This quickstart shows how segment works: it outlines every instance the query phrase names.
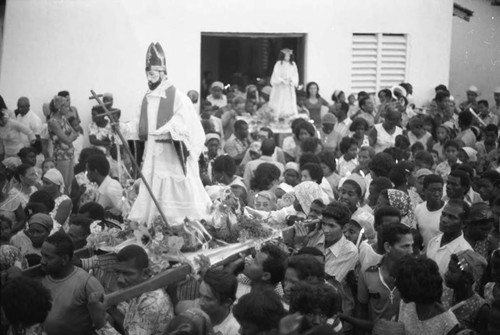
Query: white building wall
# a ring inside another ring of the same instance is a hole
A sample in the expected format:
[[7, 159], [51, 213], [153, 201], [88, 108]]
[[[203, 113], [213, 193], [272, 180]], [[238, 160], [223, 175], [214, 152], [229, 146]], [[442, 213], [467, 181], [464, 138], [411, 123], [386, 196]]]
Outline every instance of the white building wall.
[[453, 17], [453, 23], [450, 71], [450, 90], [458, 102], [466, 101], [466, 89], [471, 85], [477, 86], [481, 94], [478, 98], [488, 100], [490, 105], [494, 103], [492, 90], [500, 85], [500, 6], [492, 6], [490, 0], [458, 0], [455, 2], [475, 12], [468, 23], [457, 17]]
[[437, 83], [448, 83], [451, 38], [452, 0], [313, 0], [185, 0], [179, 1], [167, 0], [8, 0], [5, 21], [4, 48], [0, 73], [0, 91], [10, 108], [14, 108], [17, 98], [22, 95], [30, 97], [32, 109], [41, 115], [41, 104], [48, 101], [57, 91], [65, 89], [71, 92], [73, 104], [79, 109], [85, 125], [90, 119], [90, 107], [94, 104], [88, 100], [90, 88], [100, 92], [112, 92], [115, 97], [115, 105], [123, 111], [123, 119], [127, 120], [133, 117], [147, 88], [144, 72], [145, 53], [150, 42], [159, 41], [165, 49], [169, 76], [180, 90], [198, 89], [200, 81], [200, 62], [201, 32], [306, 33], [306, 78], [299, 78], [302, 83], [312, 80], [318, 82], [324, 96], [329, 98], [334, 89], [344, 89], [349, 94], [351, 41], [352, 33], [389, 33], [408, 34], [410, 42], [407, 80], [413, 84], [417, 103], [427, 101]]

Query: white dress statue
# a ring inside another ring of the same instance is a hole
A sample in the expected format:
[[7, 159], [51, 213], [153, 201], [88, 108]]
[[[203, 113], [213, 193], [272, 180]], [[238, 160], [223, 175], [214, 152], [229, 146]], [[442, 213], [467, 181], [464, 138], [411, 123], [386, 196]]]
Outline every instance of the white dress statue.
[[293, 51], [289, 49], [281, 49], [279, 59], [274, 67], [271, 79], [272, 90], [270, 95], [269, 106], [274, 110], [275, 119], [288, 119], [293, 118], [298, 115], [295, 90], [298, 85], [299, 77], [297, 67], [293, 59]]

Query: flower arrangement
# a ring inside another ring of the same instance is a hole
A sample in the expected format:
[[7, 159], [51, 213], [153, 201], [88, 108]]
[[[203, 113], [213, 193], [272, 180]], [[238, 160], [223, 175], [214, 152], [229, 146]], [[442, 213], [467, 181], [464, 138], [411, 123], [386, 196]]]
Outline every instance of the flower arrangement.
[[97, 220], [93, 222], [90, 227], [91, 234], [87, 238], [87, 246], [97, 250], [103, 247], [112, 247], [117, 245], [125, 241], [127, 237], [131, 232], [130, 230], [123, 230], [118, 226], [111, 226], [107, 225], [102, 221]]

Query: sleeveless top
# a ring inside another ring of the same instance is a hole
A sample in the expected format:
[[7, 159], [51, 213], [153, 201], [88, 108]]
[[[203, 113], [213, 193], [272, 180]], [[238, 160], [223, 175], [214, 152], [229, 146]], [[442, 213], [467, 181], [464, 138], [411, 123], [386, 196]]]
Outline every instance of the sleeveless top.
[[447, 335], [458, 323], [456, 316], [449, 310], [446, 311], [427, 320], [419, 320], [416, 309], [416, 304], [412, 302], [408, 303], [401, 301], [400, 304], [400, 308], [399, 321], [405, 324], [405, 330], [407, 335]]
[[[55, 161], [74, 160], [74, 149], [72, 145], [70, 146], [60, 141], [59, 137], [53, 132], [49, 130], [49, 134], [53, 144], [53, 156]], [[52, 118], [52, 120], [56, 121], [66, 136], [70, 136], [74, 130], [70, 125], [68, 121], [64, 118]]]
[[377, 131], [377, 141], [374, 148], [376, 153], [382, 152], [383, 151], [388, 148], [393, 147], [394, 147], [395, 143], [395, 140], [397, 136], [402, 134], [403, 132], [401, 128], [397, 126], [396, 125], [395, 130], [393, 134], [389, 134], [385, 129], [382, 124], [377, 124], [374, 126]]

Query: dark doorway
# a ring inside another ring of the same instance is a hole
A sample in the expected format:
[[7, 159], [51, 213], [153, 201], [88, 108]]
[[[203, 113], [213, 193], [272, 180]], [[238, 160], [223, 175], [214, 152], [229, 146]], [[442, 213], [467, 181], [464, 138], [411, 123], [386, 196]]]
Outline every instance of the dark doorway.
[[218, 80], [226, 84], [238, 84], [243, 91], [248, 84], [254, 84], [260, 79], [265, 79], [271, 76], [274, 65], [277, 60], [280, 49], [289, 48], [293, 50], [296, 64], [298, 68], [300, 81], [304, 81], [304, 64], [305, 34], [278, 34], [202, 33], [201, 50], [201, 72], [202, 86], [201, 91], [203, 97], [204, 83]]

